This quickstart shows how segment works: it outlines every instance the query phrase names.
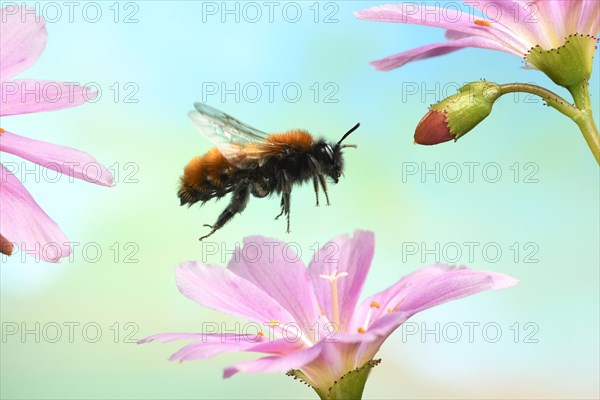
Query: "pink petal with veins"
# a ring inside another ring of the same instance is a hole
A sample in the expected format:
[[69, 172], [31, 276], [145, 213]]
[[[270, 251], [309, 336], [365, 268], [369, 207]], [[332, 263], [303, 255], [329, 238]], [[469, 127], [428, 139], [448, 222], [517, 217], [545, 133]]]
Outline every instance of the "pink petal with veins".
[[0, 135], [0, 151], [10, 153], [37, 164], [65, 175], [84, 180], [87, 182], [105, 186], [113, 186], [113, 177], [111, 172], [103, 165], [90, 155], [84, 152], [69, 147], [61, 146], [16, 135], [7, 131]]
[[35, 9], [29, 8], [18, 7], [14, 4], [10, 4], [0, 10], [0, 80], [5, 81], [30, 67], [39, 57], [44, 49], [47, 41], [47, 32], [45, 28], [45, 21], [42, 17], [35, 15]]
[[0, 234], [19, 247], [20, 251], [30, 253], [40, 260], [52, 262], [58, 262], [60, 258], [67, 257], [71, 252], [71, 247], [69, 241], [56, 223], [42, 210], [19, 180], [0, 163], [0, 219], [2, 223]]
[[77, 106], [95, 98], [98, 94], [92, 91], [89, 87], [84, 87], [66, 82], [62, 82], [41, 80], [15, 80], [1, 82], [0, 95], [1, 101], [0, 116], [7, 116], [41, 112], [54, 111]]

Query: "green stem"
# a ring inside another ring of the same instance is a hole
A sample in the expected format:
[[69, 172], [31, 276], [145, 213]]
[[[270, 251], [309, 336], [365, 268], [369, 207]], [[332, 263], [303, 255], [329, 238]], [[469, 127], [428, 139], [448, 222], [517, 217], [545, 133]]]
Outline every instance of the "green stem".
[[591, 101], [589, 91], [588, 82], [586, 80], [581, 84], [568, 88], [575, 101], [575, 106], [550, 90], [535, 85], [522, 83], [512, 83], [501, 85], [502, 94], [517, 92], [524, 92], [536, 95], [545, 100], [547, 104], [568, 117], [576, 123], [582, 132], [587, 143], [598, 164], [600, 164], [600, 135], [593, 119]]
[[535, 85], [523, 83], [509, 83], [507, 84], [500, 85], [502, 91], [502, 95], [509, 93], [522, 92], [533, 94], [542, 98], [547, 104], [573, 120], [581, 114], [580, 110], [558, 95], [551, 91], [542, 87]]
[[575, 85], [568, 88], [574, 99], [576, 105], [581, 111], [580, 115], [576, 118], [573, 119], [579, 127], [584, 137], [598, 164], [600, 164], [600, 133], [594, 121], [588, 81], [584, 80], [581, 84]]

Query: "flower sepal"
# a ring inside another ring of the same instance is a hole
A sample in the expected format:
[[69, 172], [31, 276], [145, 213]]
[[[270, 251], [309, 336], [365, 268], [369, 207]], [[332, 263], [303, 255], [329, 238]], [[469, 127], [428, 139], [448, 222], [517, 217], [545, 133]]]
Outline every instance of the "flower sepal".
[[433, 145], [452, 140], [456, 140], [471, 130], [482, 121], [491, 113], [493, 104], [502, 94], [501, 86], [491, 82], [482, 81], [469, 83], [460, 88], [458, 93], [447, 98], [431, 106], [429, 111], [417, 126], [414, 137], [415, 143], [426, 145]]
[[568, 88], [588, 81], [591, 75], [593, 64], [593, 59], [598, 39], [591, 35], [586, 35], [574, 34], [567, 37], [565, 43], [561, 46], [557, 48], [546, 50], [538, 45], [532, 48], [526, 56], [525, 60], [543, 72], [555, 83], [561, 86]]
[[308, 383], [305, 375], [299, 370], [292, 370], [287, 373], [288, 376], [292, 376], [295, 380], [299, 380], [313, 388], [321, 400], [361, 399], [367, 379], [372, 369], [381, 363], [381, 359], [373, 359], [364, 364], [360, 367], [348, 372], [334, 382], [332, 386], [328, 388], [317, 388], [312, 386]]

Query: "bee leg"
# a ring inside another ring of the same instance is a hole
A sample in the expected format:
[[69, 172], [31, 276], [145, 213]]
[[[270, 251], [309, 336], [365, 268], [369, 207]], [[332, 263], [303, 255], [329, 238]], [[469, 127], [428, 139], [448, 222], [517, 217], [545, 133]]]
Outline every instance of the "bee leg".
[[290, 212], [291, 196], [292, 186], [289, 180], [285, 179], [282, 192], [283, 210], [287, 217], [287, 228], [286, 233], [290, 233]]
[[324, 192], [326, 198], [326, 202], [327, 206], [328, 206], [332, 205], [330, 203], [328, 194], [326, 181], [325, 176], [320, 174], [318, 177], [322, 188]]
[[283, 212], [286, 214], [287, 218], [287, 228], [286, 233], [290, 233], [290, 210], [291, 196], [291, 192], [284, 192], [282, 195], [282, 199], [284, 203], [284, 208]]
[[319, 204], [319, 184], [318, 177], [315, 175], [313, 178], [313, 183], [316, 199], [316, 205], [318, 208]]
[[283, 215], [285, 210], [284, 207], [284, 199], [283, 194], [281, 200], [280, 205], [281, 211], [275, 218], [275, 220], [277, 220]]
[[247, 204], [249, 199], [250, 193], [249, 189], [247, 185], [241, 185], [234, 191], [229, 205], [227, 207], [220, 215], [214, 225], [211, 226], [211, 231], [207, 235], [203, 236], [199, 239], [201, 241], [212, 235], [221, 228], [238, 213], [241, 213], [245, 208]]

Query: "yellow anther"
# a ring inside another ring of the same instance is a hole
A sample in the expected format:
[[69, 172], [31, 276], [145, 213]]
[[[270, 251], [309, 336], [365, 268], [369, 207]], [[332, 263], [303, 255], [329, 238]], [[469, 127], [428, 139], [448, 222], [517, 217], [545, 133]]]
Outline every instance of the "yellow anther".
[[264, 333], [261, 331], [260, 331], [256, 334], [259, 336], [264, 337]]
[[274, 320], [274, 321], [267, 322], [267, 325], [272, 326], [277, 326], [279, 325], [279, 321], [278, 320]]
[[2, 128], [0, 128], [0, 134], [6, 133], [4, 132], [6, 131]]
[[373, 301], [370, 303], [370, 307], [372, 308], [376, 308], [379, 309], [381, 307], [379, 303], [375, 301]]
[[357, 330], [359, 334], [360, 333], [362, 334], [366, 333], [366, 331], [363, 327], [359, 327]]
[[484, 20], [475, 20], [474, 23], [475, 25], [485, 27], [491, 27], [491, 24], [488, 22]]

